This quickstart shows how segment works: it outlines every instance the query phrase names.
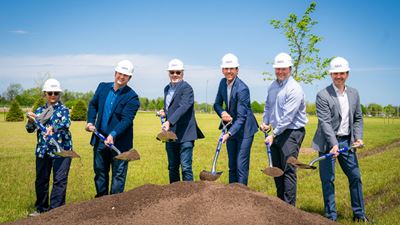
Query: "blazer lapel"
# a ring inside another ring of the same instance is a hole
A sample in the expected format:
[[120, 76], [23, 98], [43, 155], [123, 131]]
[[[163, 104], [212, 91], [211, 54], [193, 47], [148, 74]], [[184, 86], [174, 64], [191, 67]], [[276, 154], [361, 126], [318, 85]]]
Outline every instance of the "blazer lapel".
[[335, 90], [333, 86], [333, 85], [332, 83], [329, 89], [328, 89], [331, 96], [338, 111], [340, 117], [342, 117], [341, 112], [340, 103], [339, 103], [337, 95]]
[[239, 84], [238, 85], [239, 81], [239, 78], [236, 77], [236, 81], [235, 79], [233, 86], [232, 84], [232, 87], [229, 100], [229, 105], [228, 109], [229, 111], [232, 105], [232, 96], [235, 96], [237, 91], [237, 87]]
[[226, 80], [225, 78], [225, 82], [222, 83], [221, 91], [222, 93], [223, 100], [226, 104], [226, 109], [228, 108], [228, 104], [227, 91], [227, 87]]
[[184, 81], [183, 80], [177, 84], [175, 90], [175, 91], [171, 99], [171, 101], [169, 105], [169, 107], [171, 106], [174, 100], [177, 95], [177, 94], [180, 90], [180, 88]]

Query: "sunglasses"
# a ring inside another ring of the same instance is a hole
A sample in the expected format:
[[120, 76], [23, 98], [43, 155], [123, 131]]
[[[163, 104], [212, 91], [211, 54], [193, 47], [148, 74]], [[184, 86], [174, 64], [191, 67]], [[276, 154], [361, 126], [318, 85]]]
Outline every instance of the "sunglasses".
[[48, 96], [52, 96], [55, 95], [53, 96], [58, 96], [60, 92], [46, 92]]
[[181, 71], [169, 71], [170, 75], [177, 74], [177, 75], [181, 75]]

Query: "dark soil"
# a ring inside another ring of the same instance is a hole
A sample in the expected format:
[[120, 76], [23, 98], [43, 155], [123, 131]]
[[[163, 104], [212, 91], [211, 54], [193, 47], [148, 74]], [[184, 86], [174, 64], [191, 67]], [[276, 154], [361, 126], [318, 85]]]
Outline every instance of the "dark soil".
[[152, 224], [259, 224], [294, 224], [298, 225], [325, 224], [337, 224], [319, 215], [306, 212], [289, 205], [274, 197], [250, 190], [246, 187], [238, 184], [230, 185], [225, 185], [213, 182], [179, 182], [169, 185], [154, 185], [148, 184], [120, 194], [103, 197], [75, 204], [70, 204], [58, 208], [37, 217], [20, 220], [10, 224], [49, 225], [79, 224], [83, 225]]

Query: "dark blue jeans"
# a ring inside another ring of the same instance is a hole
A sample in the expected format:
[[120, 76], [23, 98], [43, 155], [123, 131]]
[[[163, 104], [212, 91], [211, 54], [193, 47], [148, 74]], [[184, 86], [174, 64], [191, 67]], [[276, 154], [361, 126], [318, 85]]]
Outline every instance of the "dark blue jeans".
[[277, 197], [291, 205], [295, 206], [296, 202], [297, 188], [297, 181], [296, 168], [286, 162], [289, 157], [292, 156], [296, 158], [298, 157], [300, 147], [303, 141], [305, 135], [305, 131], [304, 127], [299, 129], [287, 129], [282, 133], [275, 138], [271, 147], [272, 163], [274, 167], [278, 167], [284, 171], [283, 175], [279, 177], [275, 177], [274, 179], [277, 190]]
[[[94, 149], [94, 169], [95, 175], [94, 182], [95, 180], [96, 193], [97, 193], [95, 197], [99, 197], [105, 195], [111, 194], [122, 193], [124, 190], [127, 173], [128, 167], [128, 162], [120, 160], [114, 160], [116, 153], [111, 149], [105, 146], [103, 142], [101, 142], [98, 147]], [[109, 172], [112, 168], [111, 189], [109, 192]]]
[[241, 139], [228, 139], [227, 144], [226, 142], [228, 154], [229, 163], [228, 161], [229, 167], [229, 183], [241, 183], [247, 186], [248, 182], [249, 171], [250, 151], [254, 136], [250, 136], [252, 137]]
[[[36, 179], [35, 184], [36, 198], [35, 207], [38, 212], [44, 212], [56, 208], [65, 204], [67, 183], [68, 181], [68, 175], [70, 167], [71, 162], [71, 158], [52, 158], [46, 155], [44, 158], [40, 158], [36, 157]], [[50, 206], [49, 203], [49, 189], [50, 175], [53, 168], [53, 185], [51, 194], [50, 199]]]
[[171, 142], [166, 142], [166, 148], [168, 159], [168, 163], [169, 177], [170, 183], [180, 181], [180, 176], [179, 171], [180, 165], [182, 169], [182, 175], [183, 181], [193, 181], [192, 162], [193, 149], [194, 145], [194, 141], [189, 141], [181, 143]]
[[[365, 211], [362, 187], [361, 178], [357, 157], [355, 152], [349, 151], [340, 154], [337, 158], [342, 169], [348, 178], [349, 184], [350, 193], [351, 201], [351, 205], [353, 212], [354, 216], [359, 217], [365, 216]], [[322, 185], [324, 204], [325, 216], [332, 220], [337, 220], [337, 214], [335, 200], [335, 190], [334, 186], [335, 174], [335, 166], [336, 158], [329, 158], [319, 162], [319, 167], [320, 177]], [[339, 145], [339, 149], [345, 147], [349, 147], [349, 138], [338, 138]], [[320, 156], [325, 153], [319, 153]]]

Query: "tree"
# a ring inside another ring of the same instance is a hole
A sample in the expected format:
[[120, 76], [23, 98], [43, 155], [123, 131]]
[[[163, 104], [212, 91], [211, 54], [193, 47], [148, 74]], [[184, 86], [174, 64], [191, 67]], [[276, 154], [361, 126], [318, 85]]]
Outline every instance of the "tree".
[[85, 121], [86, 119], [87, 112], [87, 108], [85, 102], [82, 100], [78, 100], [74, 107], [73, 108], [71, 112], [71, 120], [74, 121]]
[[12, 101], [14, 100], [16, 96], [20, 95], [22, 93], [23, 89], [21, 84], [10, 84], [7, 89], [7, 90], [5, 94], [6, 98], [8, 101]]
[[396, 116], [396, 108], [390, 104], [386, 106], [383, 108], [383, 112], [384, 111], [386, 116], [389, 117]]
[[254, 113], [262, 113], [264, 112], [264, 108], [261, 104], [256, 101], [253, 101], [251, 104], [251, 109], [252, 109]]
[[380, 116], [383, 110], [382, 111], [382, 106], [378, 104], [374, 103], [372, 103], [368, 105], [368, 109], [369, 113], [373, 116]]
[[361, 105], [362, 114], [364, 115], [367, 115], [367, 108], [362, 104]]
[[33, 112], [37, 110], [40, 106], [43, 106], [46, 102], [43, 97], [39, 97], [35, 102], [32, 107], [32, 110]]
[[[315, 45], [322, 41], [322, 37], [316, 35], [311, 33], [311, 28], [319, 22], [313, 20], [310, 16], [315, 10], [316, 6], [316, 2], [311, 2], [311, 3], [299, 21], [297, 14], [290, 13], [288, 18], [284, 21], [276, 20], [271, 20], [270, 23], [274, 29], [279, 30], [285, 35], [289, 43], [290, 54], [293, 59], [292, 75], [297, 81], [311, 84], [315, 79], [323, 79], [328, 73], [327, 69], [331, 58], [322, 59], [319, 55], [319, 50]], [[268, 77], [265, 79], [272, 80], [276, 78], [272, 73], [264, 72], [264, 74]]]
[[9, 111], [7, 114], [6, 119], [6, 121], [12, 122], [23, 121], [24, 119], [24, 114], [17, 101], [13, 100], [15, 101], [12, 101]]

